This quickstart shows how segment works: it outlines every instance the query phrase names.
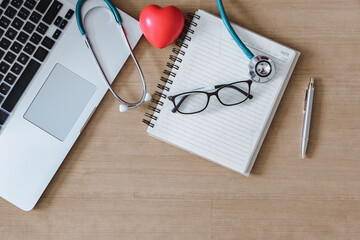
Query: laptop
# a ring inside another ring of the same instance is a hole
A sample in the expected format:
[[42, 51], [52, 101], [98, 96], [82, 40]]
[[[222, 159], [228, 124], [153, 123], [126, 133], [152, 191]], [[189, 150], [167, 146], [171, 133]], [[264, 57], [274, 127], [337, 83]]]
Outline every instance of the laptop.
[[[0, 7], [0, 196], [25, 211], [32, 210], [105, 94], [107, 89], [85, 44], [76, 24], [75, 10], [76, 0], [2, 0]], [[103, 0], [89, 0], [84, 3], [82, 10], [85, 28], [108, 79], [114, 79], [130, 54], [126, 44], [117, 28], [113, 15]], [[134, 47], [142, 35], [137, 21], [119, 10], [131, 45]]]

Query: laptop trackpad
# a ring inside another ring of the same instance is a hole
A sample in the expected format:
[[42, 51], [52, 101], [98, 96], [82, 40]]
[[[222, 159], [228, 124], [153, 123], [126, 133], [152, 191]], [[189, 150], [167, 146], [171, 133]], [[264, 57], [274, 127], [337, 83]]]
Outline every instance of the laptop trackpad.
[[24, 116], [24, 118], [61, 141], [64, 141], [92, 96], [96, 89], [96, 87], [60, 64], [56, 64], [52, 71], [30, 106]]

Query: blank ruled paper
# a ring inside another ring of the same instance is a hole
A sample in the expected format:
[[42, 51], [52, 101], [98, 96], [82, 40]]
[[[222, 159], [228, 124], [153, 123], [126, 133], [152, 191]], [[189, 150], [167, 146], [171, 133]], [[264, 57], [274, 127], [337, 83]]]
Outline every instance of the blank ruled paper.
[[[172, 101], [162, 98], [163, 106], [157, 106], [161, 113], [153, 113], [158, 119], [150, 121], [155, 125], [148, 128], [149, 135], [188, 151], [245, 175], [249, 175], [255, 159], [286, 86], [299, 55], [297, 51], [288, 48], [238, 26], [233, 25], [234, 29], [244, 42], [255, 55], [267, 55], [275, 62], [276, 74], [274, 78], [266, 83], [252, 83], [251, 90], [253, 97], [238, 105], [232, 106], [222, 106], [213, 95], [207, 108], [201, 113], [190, 115], [170, 112], [173, 106]], [[221, 19], [202, 10], [199, 10], [195, 13], [201, 17], [193, 20], [198, 26], [191, 26], [195, 33], [187, 33], [191, 40], [184, 40], [188, 47], [180, 48], [186, 54], [177, 56], [182, 59], [181, 63], [176, 63], [180, 68], [171, 70], [177, 75], [169, 78], [174, 82], [165, 86], [171, 90], [162, 92], [167, 96], [204, 87], [219, 84], [224, 84], [241, 80], [248, 80], [248, 66], [249, 60], [233, 40], [223, 24]]]

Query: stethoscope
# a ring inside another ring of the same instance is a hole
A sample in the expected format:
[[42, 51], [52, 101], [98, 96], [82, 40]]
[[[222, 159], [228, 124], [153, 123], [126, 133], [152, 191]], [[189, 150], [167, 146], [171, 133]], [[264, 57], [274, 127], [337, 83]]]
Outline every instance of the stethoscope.
[[232, 37], [245, 54], [250, 60], [248, 67], [249, 69], [249, 73], [250, 77], [253, 81], [262, 83], [266, 82], [270, 80], [274, 77], [275, 73], [275, 65], [273, 61], [269, 57], [265, 56], [255, 56], [244, 44], [237, 34], [236, 34], [229, 21], [226, 14], [221, 0], [216, 0], [219, 10], [222, 19], [224, 24]]
[[130, 53], [140, 75], [143, 87], [143, 91], [142, 95], [141, 100], [135, 103], [130, 103], [124, 100], [118, 96], [111, 86], [110, 82], [107, 78], [97, 58], [95, 53], [92, 48], [90, 41], [87, 36], [82, 20], [81, 15], [81, 8], [83, 4], [86, 0], [78, 0], [75, 11], [76, 13], [77, 24], [81, 34], [83, 37], [87, 47], [91, 51], [91, 55], [97, 66], [99, 71], [101, 74], [108, 88], [117, 100], [121, 103], [119, 107], [120, 112], [124, 112], [128, 110], [128, 109], [132, 109], [137, 107], [141, 105], [142, 103], [151, 99], [151, 95], [147, 92], [146, 88], [146, 84], [144, 76], [139, 64], [134, 54], [131, 46], [128, 39], [124, 28], [122, 24], [122, 20], [118, 12], [113, 4], [108, 0], [104, 0], [114, 15], [116, 21], [121, 30], [122, 34], [125, 39], [128, 46], [130, 50]]

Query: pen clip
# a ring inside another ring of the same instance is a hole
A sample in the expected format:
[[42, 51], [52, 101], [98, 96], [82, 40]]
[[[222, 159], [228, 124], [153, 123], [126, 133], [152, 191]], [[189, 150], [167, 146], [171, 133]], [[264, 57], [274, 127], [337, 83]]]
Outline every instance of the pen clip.
[[307, 100], [308, 90], [306, 90], [304, 101], [303, 108], [303, 112], [304, 114], [306, 110], [306, 106]]

